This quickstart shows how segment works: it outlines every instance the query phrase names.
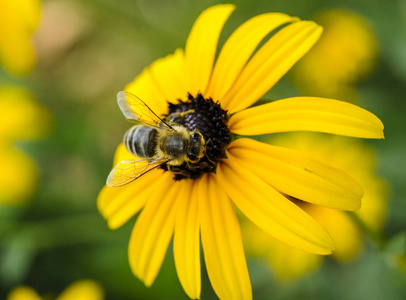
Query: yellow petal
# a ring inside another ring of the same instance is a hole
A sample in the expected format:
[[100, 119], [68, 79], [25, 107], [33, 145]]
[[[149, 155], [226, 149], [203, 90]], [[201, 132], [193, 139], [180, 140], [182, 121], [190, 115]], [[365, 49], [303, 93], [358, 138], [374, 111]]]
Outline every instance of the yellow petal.
[[136, 156], [135, 156], [128, 151], [125, 146], [124, 143], [120, 143], [116, 150], [114, 157], [113, 167], [117, 165], [119, 162], [127, 160], [139, 160], [140, 158]]
[[351, 177], [341, 170], [325, 165], [314, 160], [298, 151], [283, 147], [275, 146], [255, 141], [251, 139], [242, 138], [234, 141], [229, 147], [229, 152], [228, 157], [234, 159], [240, 164], [254, 173], [263, 180], [280, 192], [304, 201], [336, 209], [345, 210], [358, 210], [361, 206], [361, 199], [363, 195], [363, 191], [360, 185]]
[[230, 119], [229, 124], [230, 131], [242, 135], [256, 135], [280, 132], [299, 131], [312, 131], [329, 133], [347, 136], [367, 138], [384, 138], [383, 133], [383, 124], [375, 115], [355, 105], [340, 101], [330, 99], [310, 97], [294, 97], [273, 102], [247, 109], [237, 113]]
[[217, 176], [220, 184], [224, 189], [239, 209], [253, 222], [262, 229], [274, 237], [293, 247], [317, 254], [330, 254], [334, 247], [334, 243], [329, 235], [318, 223], [302, 210], [278, 192], [249, 170], [240, 165], [233, 159], [229, 158], [222, 162], [217, 169]]
[[138, 218], [131, 235], [128, 251], [129, 253], [129, 261], [131, 269], [135, 276], [142, 280], [146, 286], [152, 285], [158, 273], [161, 266], [174, 231], [175, 215], [175, 199], [182, 196], [177, 194], [181, 192], [179, 182], [175, 182], [171, 179], [171, 184], [168, 189], [164, 189], [154, 184], [156, 192], [150, 195], [151, 197], [146, 204], [145, 207]]
[[284, 23], [295, 21], [298, 19], [282, 13], [268, 13], [254, 17], [243, 24], [230, 36], [221, 50], [212, 75], [207, 92], [205, 94], [206, 97], [212, 97], [215, 101], [220, 100], [233, 84], [248, 60], [262, 39], [273, 30]]
[[168, 113], [168, 106], [166, 97], [163, 91], [153, 77], [150, 67], [146, 67], [140, 75], [135, 78], [134, 80], [125, 87], [125, 91], [127, 91], [135, 95], [148, 105], [153, 112], [160, 117], [163, 114]]
[[[144, 205], [149, 196], [149, 192], [153, 189], [155, 182], [160, 181], [165, 186], [170, 180], [170, 174], [159, 169], [151, 171], [131, 183], [120, 187], [111, 187], [105, 186], [100, 192], [97, 201], [97, 205], [100, 212], [108, 222], [108, 226], [112, 229], [116, 229], [123, 225], [130, 218], [138, 212]], [[116, 149], [113, 166], [124, 160], [138, 160], [139, 158], [131, 154], [126, 148], [122, 142]]]
[[314, 44], [319, 38], [323, 29], [312, 21], [300, 21], [287, 26], [275, 34], [252, 58], [244, 69], [233, 87], [229, 90], [221, 101], [230, 113], [238, 111], [250, 106], [263, 96]]
[[187, 72], [184, 76], [189, 77], [189, 86], [188, 91], [195, 96], [199, 91], [203, 93], [206, 90], [212, 70], [219, 37], [224, 24], [236, 6], [229, 4], [214, 5], [202, 12], [195, 22], [187, 40], [185, 49], [185, 53]]
[[[206, 175], [201, 180], [199, 187], [200, 191], [199, 204], [201, 216], [201, 232], [204, 254], [208, 275], [214, 290], [220, 299], [252, 299], [251, 288], [242, 242], [240, 227], [232, 204], [223, 190], [216, 182], [214, 176], [210, 175]], [[202, 195], [207, 195], [207, 197], [202, 197]]]
[[152, 63], [150, 67], [151, 75], [155, 82], [158, 87], [164, 96], [166, 101], [170, 101], [173, 102], [178, 99], [187, 97], [187, 90], [185, 74], [184, 60], [183, 49], [177, 49], [173, 55], [169, 55], [163, 58], [159, 59]]
[[200, 255], [200, 247], [199, 230], [198, 199], [197, 180], [183, 180], [183, 186], [182, 197], [177, 199], [175, 229], [173, 244], [174, 257], [177, 273], [182, 286], [189, 298], [194, 299], [199, 299], [200, 297], [201, 286]]
[[161, 189], [165, 189], [169, 187], [171, 183], [171, 174], [162, 170], [157, 169], [146, 174], [131, 183], [121, 187], [112, 187], [104, 186], [99, 195], [97, 201], [99, 211], [108, 222], [109, 229], [116, 229], [120, 227], [125, 223], [139, 211], [140, 211], [147, 201], [155, 191], [158, 185]]

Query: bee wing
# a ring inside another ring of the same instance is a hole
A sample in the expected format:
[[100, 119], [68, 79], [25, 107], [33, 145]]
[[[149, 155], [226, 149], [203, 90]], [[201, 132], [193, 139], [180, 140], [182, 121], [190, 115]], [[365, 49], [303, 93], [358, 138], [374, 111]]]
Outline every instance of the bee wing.
[[170, 131], [174, 131], [174, 129], [159, 117], [139, 98], [133, 94], [125, 91], [120, 91], [117, 95], [117, 101], [120, 108], [123, 114], [128, 120], [132, 120], [140, 122], [148, 125], [153, 127], [157, 127], [161, 129], [165, 129]]
[[107, 186], [113, 187], [117, 187], [122, 186], [131, 182], [135, 180], [146, 173], [154, 169], [167, 162], [168, 162], [168, 159], [160, 158], [155, 159], [144, 159], [133, 161], [135, 160], [125, 160], [116, 165], [110, 173], [108, 177], [106, 182]]

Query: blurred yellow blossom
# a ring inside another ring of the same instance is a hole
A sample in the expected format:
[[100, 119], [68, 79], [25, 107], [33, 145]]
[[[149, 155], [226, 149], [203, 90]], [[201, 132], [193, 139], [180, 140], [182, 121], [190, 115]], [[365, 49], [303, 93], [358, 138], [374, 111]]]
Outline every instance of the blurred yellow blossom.
[[51, 116], [48, 110], [35, 101], [28, 91], [20, 88], [10, 87], [0, 87], [0, 163], [2, 167], [2, 171], [0, 174], [0, 203], [15, 205], [23, 204], [35, 190], [38, 180], [38, 171], [34, 162], [25, 154], [16, 148], [15, 144], [17, 140], [32, 139], [36, 139], [44, 136], [49, 129], [51, 121]]
[[[337, 168], [342, 169], [359, 182], [364, 189], [364, 196], [361, 209], [355, 213], [370, 230], [378, 231], [382, 229], [386, 215], [386, 204], [387, 189], [384, 181], [375, 174], [375, 158], [372, 149], [360, 141], [348, 139], [341, 137], [309, 133], [284, 134], [272, 139], [272, 144], [291, 147], [299, 150], [309, 156]], [[274, 270], [278, 278], [282, 280], [297, 278], [318, 267], [322, 261], [323, 257], [290, 247], [270, 237], [265, 233], [259, 230], [252, 224], [247, 221], [243, 223], [242, 230], [247, 252], [248, 255], [266, 258]], [[355, 222], [347, 213], [293, 199], [291, 200], [315, 219], [329, 232], [336, 244], [336, 248], [332, 255], [334, 259], [343, 262], [351, 261], [359, 254], [363, 246], [361, 230]]]
[[[56, 300], [100, 300], [104, 299], [104, 294], [103, 290], [100, 285], [96, 282], [92, 280], [80, 280], [75, 282], [66, 288], [58, 297], [54, 298]], [[38, 300], [51, 299], [48, 297], [41, 297], [35, 290], [30, 287], [24, 286], [20, 286], [13, 289], [8, 295], [7, 300]]]
[[38, 172], [37, 167], [33, 161], [25, 154], [9, 146], [0, 143], [0, 163], [2, 167], [2, 172], [0, 172], [0, 204], [17, 205], [25, 203], [29, 197], [33, 194], [37, 186], [38, 178]]
[[8, 294], [7, 300], [41, 300], [41, 298], [37, 293], [35, 290], [30, 287], [26, 286], [19, 286], [15, 288]]
[[372, 71], [376, 62], [378, 51], [377, 41], [367, 21], [362, 17], [352, 12], [337, 9], [325, 11], [314, 18], [324, 28], [324, 32], [319, 41], [307, 55], [299, 62], [294, 70], [294, 79], [298, 86], [306, 93], [313, 94], [317, 94], [318, 96], [338, 98], [349, 101], [353, 101], [356, 97], [354, 85], [363, 77]]
[[77, 281], [66, 288], [59, 297], [56, 298], [56, 300], [95, 300], [104, 299], [104, 293], [101, 287], [97, 282], [90, 280], [81, 280]]
[[35, 64], [35, 55], [32, 43], [31, 42], [31, 36], [38, 25], [39, 21], [41, 1], [39, 0], [1, 0], [0, 5], [0, 64], [11, 73], [15, 75], [25, 75], [31, 71]]
[[0, 139], [2, 140], [13, 141], [19, 139], [34, 139], [42, 137], [48, 131], [51, 118], [49, 113], [40, 103], [36, 101], [28, 91], [24, 89], [15, 87], [0, 87]]

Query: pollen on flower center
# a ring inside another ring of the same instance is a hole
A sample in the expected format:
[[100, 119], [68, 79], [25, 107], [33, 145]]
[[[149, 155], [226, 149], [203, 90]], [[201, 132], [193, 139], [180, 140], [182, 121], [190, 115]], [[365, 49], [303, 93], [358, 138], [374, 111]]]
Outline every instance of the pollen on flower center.
[[199, 131], [203, 136], [206, 144], [205, 149], [205, 156], [196, 163], [189, 163], [189, 166], [185, 163], [178, 167], [170, 169], [175, 173], [174, 180], [180, 180], [186, 178], [196, 179], [200, 177], [205, 173], [210, 172], [215, 172], [218, 162], [222, 159], [226, 157], [225, 152], [227, 146], [230, 142], [229, 130], [227, 125], [228, 121], [227, 111], [223, 110], [218, 102], [216, 104], [211, 98], [206, 99], [199, 93], [195, 98], [189, 93], [187, 101], [179, 100], [177, 104], [169, 103], [169, 109], [168, 118], [175, 113], [180, 113], [190, 111], [194, 111], [185, 115], [184, 118], [177, 123], [183, 126], [190, 131], [195, 130]]

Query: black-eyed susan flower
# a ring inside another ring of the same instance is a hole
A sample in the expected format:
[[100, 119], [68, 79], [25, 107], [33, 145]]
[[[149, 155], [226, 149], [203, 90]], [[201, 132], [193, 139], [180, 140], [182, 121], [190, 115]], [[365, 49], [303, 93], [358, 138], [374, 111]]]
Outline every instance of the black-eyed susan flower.
[[0, 164], [2, 167], [2, 172], [0, 172], [0, 204], [15, 205], [19, 205], [25, 203], [33, 193], [36, 188], [38, 180], [38, 172], [37, 167], [33, 161], [22, 151], [15, 145], [21, 140], [26, 140], [37, 139], [45, 135], [49, 129], [51, 121], [51, 116], [49, 112], [35, 100], [29, 92], [24, 89], [13, 87], [0, 87]]
[[[269, 13], [256, 16], [243, 24], [228, 38], [215, 60], [219, 35], [225, 22], [235, 7], [231, 5], [216, 5], [206, 10], [198, 17], [187, 40], [185, 50], [177, 49], [174, 54], [158, 60], [144, 70], [126, 89], [143, 100], [159, 116], [169, 118], [179, 113], [185, 115], [178, 123], [189, 131], [196, 130], [202, 134], [207, 144], [205, 155], [193, 168], [183, 165], [174, 170], [166, 164], [147, 173], [129, 184], [119, 187], [103, 187], [98, 199], [98, 207], [112, 229], [118, 228], [141, 210], [132, 233], [128, 249], [130, 265], [134, 274], [148, 286], [154, 282], [172, 237], [175, 263], [179, 279], [189, 298], [200, 298], [200, 238], [208, 275], [215, 292], [222, 299], [252, 299], [251, 286], [246, 264], [239, 224], [233, 204], [256, 225], [269, 234], [291, 246], [317, 254], [330, 254], [335, 244], [323, 227], [299, 207], [289, 200], [285, 195], [307, 202], [339, 210], [356, 210], [360, 208], [363, 192], [359, 184], [344, 172], [327, 166], [291, 149], [269, 145], [241, 136], [249, 136], [292, 131], [316, 131], [365, 138], [383, 138], [383, 125], [376, 116], [356, 106], [335, 100], [310, 97], [289, 98], [258, 106], [250, 107], [265, 94], [320, 37], [322, 30], [317, 24], [280, 13]], [[122, 161], [137, 160], [122, 143], [116, 152], [115, 165]], [[283, 26], [256, 51], [267, 34]]]
[[357, 97], [355, 88], [355, 84], [366, 75], [370, 74], [376, 64], [378, 53], [378, 43], [371, 27], [367, 20], [360, 15], [350, 11], [344, 10], [334, 9], [321, 12], [315, 18], [316, 22], [324, 27], [323, 35], [315, 46], [295, 67], [293, 71], [295, 82], [305, 93], [316, 94], [325, 97], [338, 97], [343, 100], [354, 101]]
[[0, 64], [11, 73], [15, 75], [25, 75], [31, 71], [34, 66], [36, 61], [34, 51], [31, 40], [31, 37], [39, 22], [41, 0], [2, 0], [0, 7]]
[[[387, 189], [384, 181], [377, 176], [375, 170], [376, 159], [372, 149], [359, 141], [336, 136], [329, 136], [312, 133], [291, 133], [270, 139], [269, 142], [280, 146], [291, 147], [300, 151], [305, 154], [326, 164], [340, 169], [346, 172], [359, 182], [364, 189], [364, 197], [362, 201], [362, 208], [355, 213], [368, 229], [377, 233], [381, 231], [386, 217]], [[263, 233], [249, 222], [242, 222], [242, 229], [247, 255], [265, 258], [274, 270], [276, 277], [282, 280], [291, 280], [299, 277], [318, 267], [323, 260], [324, 257], [290, 247]], [[332, 257], [338, 261], [343, 262], [350, 262], [359, 255], [363, 247], [363, 233], [358, 223], [349, 215], [345, 212], [303, 202], [296, 199], [295, 203], [315, 219], [329, 232], [336, 244]]]
[[[100, 285], [96, 282], [92, 280], [87, 279], [83, 279], [75, 282], [70, 285], [58, 296], [52, 299], [59, 300], [104, 300], [104, 292]], [[41, 297], [34, 289], [28, 286], [18, 286], [11, 291], [8, 295], [7, 300], [37, 300], [50, 299], [49, 296], [45, 297]]]

